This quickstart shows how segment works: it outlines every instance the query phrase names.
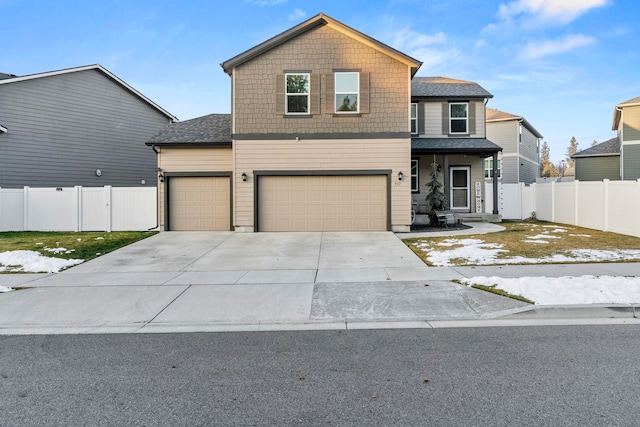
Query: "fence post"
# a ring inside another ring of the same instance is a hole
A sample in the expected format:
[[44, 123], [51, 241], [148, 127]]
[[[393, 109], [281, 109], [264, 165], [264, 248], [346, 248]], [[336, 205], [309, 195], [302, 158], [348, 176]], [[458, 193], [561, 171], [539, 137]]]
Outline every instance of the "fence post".
[[610, 179], [604, 179], [603, 182], [604, 189], [603, 190], [604, 194], [603, 213], [603, 231], [608, 231], [609, 227], [609, 198], [610, 200], [609, 191], [609, 185]]
[[107, 185], [108, 186], [104, 186], [105, 220], [106, 222], [105, 227], [105, 231], [110, 232], [112, 231], [112, 195], [111, 186]]
[[556, 182], [552, 180], [551, 185], [551, 222], [555, 222], [555, 210], [556, 206], [555, 197], [555, 186]]
[[574, 225], [578, 226], [579, 224], [579, 180], [575, 180], [574, 183], [574, 211], [575, 209], [574, 218]]
[[28, 207], [29, 201], [29, 188], [28, 186], [24, 186], [23, 191], [23, 231], [30, 231], [29, 228]]
[[75, 231], [77, 232], [81, 231], [82, 227], [82, 195], [81, 186], [74, 186], [74, 191], [75, 195], [74, 199], [75, 207], [74, 211], [75, 217]]

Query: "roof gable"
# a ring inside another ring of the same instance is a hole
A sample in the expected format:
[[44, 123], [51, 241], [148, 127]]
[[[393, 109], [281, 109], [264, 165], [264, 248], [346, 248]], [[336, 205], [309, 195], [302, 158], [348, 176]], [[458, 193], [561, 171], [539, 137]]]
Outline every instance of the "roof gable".
[[542, 134], [535, 129], [524, 117], [505, 112], [499, 110], [486, 107], [486, 122], [489, 123], [501, 122], [508, 121], [512, 120], [521, 122], [532, 134], [538, 138], [543, 138]]
[[116, 83], [132, 93], [143, 101], [147, 103], [160, 112], [168, 117], [170, 120], [177, 121], [177, 118], [141, 93], [105, 68], [98, 64], [71, 68], [34, 74], [22, 76], [15, 76], [4, 79], [0, 79], [0, 85], [8, 84], [27, 81], [54, 76], [91, 70], [96, 70], [101, 72], [109, 78], [115, 81]]
[[227, 74], [232, 75], [234, 68], [294, 38], [319, 26], [327, 26], [348, 36], [355, 40], [381, 52], [411, 67], [412, 77], [423, 63], [387, 45], [364, 34], [334, 19], [323, 13], [321, 13], [306, 21], [281, 33], [254, 47], [222, 63], [221, 66]]
[[449, 78], [443, 77], [414, 77], [411, 84], [411, 96], [416, 97], [449, 98], [491, 98], [494, 96], [478, 84], [474, 82]]

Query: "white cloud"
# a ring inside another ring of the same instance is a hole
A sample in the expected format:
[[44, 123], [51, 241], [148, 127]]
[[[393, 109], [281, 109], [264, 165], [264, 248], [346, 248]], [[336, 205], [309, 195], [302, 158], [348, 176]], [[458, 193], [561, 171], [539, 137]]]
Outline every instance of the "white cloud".
[[559, 54], [568, 52], [578, 48], [588, 46], [596, 42], [596, 38], [580, 34], [568, 35], [559, 39], [551, 40], [547, 40], [539, 42], [531, 42], [526, 45], [520, 54], [520, 58], [531, 59], [538, 59], [546, 56]]
[[463, 55], [462, 51], [454, 47], [448, 46], [448, 40], [446, 34], [442, 32], [431, 34], [424, 34], [413, 30], [405, 29], [401, 29], [381, 39], [387, 40], [388, 44], [401, 51], [423, 62], [422, 70], [430, 75], [444, 70], [459, 59]]
[[501, 19], [504, 20], [524, 14], [534, 15], [545, 21], [557, 21], [561, 23], [569, 23], [591, 9], [604, 6], [610, 3], [610, 0], [516, 0], [505, 4], [500, 4], [498, 14]]
[[296, 8], [292, 13], [288, 15], [290, 21], [295, 21], [301, 20], [307, 17], [307, 13], [306, 12]]
[[396, 32], [393, 37], [392, 45], [402, 50], [410, 51], [434, 44], [447, 44], [447, 37], [442, 31], [432, 35], [424, 34], [411, 30], [404, 29]]

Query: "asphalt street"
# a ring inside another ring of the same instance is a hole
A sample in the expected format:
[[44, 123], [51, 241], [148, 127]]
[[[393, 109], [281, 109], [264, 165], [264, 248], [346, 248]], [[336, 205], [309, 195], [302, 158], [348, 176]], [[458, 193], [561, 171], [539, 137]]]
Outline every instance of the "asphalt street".
[[637, 324], [612, 326], [555, 326], [491, 328], [215, 333], [24, 336], [0, 336], [0, 426], [124, 426], [143, 425], [176, 426], [318, 426], [322, 425], [359, 426], [637, 426], [640, 412], [640, 366], [637, 360], [640, 348], [640, 335]]

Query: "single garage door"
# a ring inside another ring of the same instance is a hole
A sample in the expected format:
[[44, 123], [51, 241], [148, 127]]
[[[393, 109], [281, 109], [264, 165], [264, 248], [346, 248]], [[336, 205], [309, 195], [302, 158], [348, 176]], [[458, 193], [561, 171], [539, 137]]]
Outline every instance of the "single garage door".
[[230, 231], [230, 178], [226, 177], [171, 177], [169, 181], [169, 229], [176, 231]]
[[359, 176], [263, 176], [259, 177], [258, 206], [258, 231], [387, 231], [387, 175]]

